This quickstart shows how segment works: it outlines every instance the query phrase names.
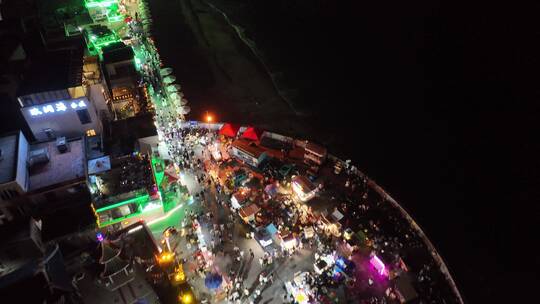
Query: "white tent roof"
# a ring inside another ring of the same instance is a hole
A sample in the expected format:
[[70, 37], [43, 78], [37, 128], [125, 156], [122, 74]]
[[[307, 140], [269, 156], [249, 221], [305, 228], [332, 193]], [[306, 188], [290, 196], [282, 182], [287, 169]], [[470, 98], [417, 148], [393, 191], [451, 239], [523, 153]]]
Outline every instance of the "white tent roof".
[[344, 216], [340, 211], [336, 210], [331, 214], [332, 216], [336, 221], [340, 221]]

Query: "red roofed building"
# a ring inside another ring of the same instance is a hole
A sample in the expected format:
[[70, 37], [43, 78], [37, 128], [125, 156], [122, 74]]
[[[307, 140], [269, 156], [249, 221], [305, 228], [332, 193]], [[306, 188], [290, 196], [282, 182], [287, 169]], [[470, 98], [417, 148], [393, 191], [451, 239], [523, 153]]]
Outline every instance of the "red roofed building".
[[251, 140], [258, 141], [260, 140], [264, 131], [257, 128], [252, 127], [248, 127], [243, 133], [241, 137], [247, 139]]
[[237, 134], [240, 127], [237, 125], [232, 124], [228, 123], [225, 123], [221, 128], [219, 131], [219, 134], [222, 135], [230, 137], [235, 137]]

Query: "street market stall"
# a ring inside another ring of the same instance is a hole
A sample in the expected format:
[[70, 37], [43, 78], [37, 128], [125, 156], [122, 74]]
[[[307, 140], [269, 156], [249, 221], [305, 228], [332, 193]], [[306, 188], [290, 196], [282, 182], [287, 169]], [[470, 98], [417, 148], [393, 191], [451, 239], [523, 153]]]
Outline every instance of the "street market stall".
[[303, 176], [294, 176], [292, 179], [292, 188], [294, 192], [297, 196], [302, 202], [306, 202], [313, 198], [316, 194], [317, 188], [309, 179]]
[[255, 222], [255, 215], [261, 210], [259, 206], [253, 203], [239, 209], [239, 214], [243, 221], [249, 224], [251, 224]]
[[310, 285], [307, 283], [309, 274], [308, 272], [297, 272], [294, 276], [293, 281], [289, 281], [285, 283], [286, 290], [293, 298], [296, 303], [301, 304], [305, 304], [309, 303], [310, 297], [313, 297], [313, 292]]

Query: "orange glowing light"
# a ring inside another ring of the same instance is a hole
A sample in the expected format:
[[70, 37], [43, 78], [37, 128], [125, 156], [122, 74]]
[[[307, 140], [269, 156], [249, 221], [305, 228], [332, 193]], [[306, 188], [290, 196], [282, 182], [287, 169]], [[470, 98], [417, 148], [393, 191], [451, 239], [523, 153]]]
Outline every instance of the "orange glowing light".
[[209, 123], [214, 121], [214, 117], [207, 111], [206, 110], [205, 117], [206, 122], [208, 122]]
[[160, 255], [159, 260], [160, 263], [165, 263], [173, 261], [174, 253], [164, 252]]

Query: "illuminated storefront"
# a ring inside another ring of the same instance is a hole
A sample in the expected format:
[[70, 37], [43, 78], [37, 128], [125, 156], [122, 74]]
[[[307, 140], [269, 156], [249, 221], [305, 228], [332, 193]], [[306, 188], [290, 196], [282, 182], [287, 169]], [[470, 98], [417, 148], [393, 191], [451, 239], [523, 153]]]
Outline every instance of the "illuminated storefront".
[[306, 284], [306, 278], [309, 274], [306, 272], [299, 272], [294, 275], [293, 281], [285, 282], [285, 286], [287, 291], [294, 299], [295, 303], [304, 304], [310, 303], [309, 297], [313, 295], [313, 291], [311, 290], [310, 286]]
[[95, 109], [92, 103], [85, 97], [72, 99], [62, 100], [21, 108], [22, 113], [32, 132], [37, 141], [42, 141], [51, 140], [57, 137], [62, 136], [69, 138], [79, 137], [85, 134], [89, 130], [94, 130], [95, 133], [100, 133], [102, 128]]

